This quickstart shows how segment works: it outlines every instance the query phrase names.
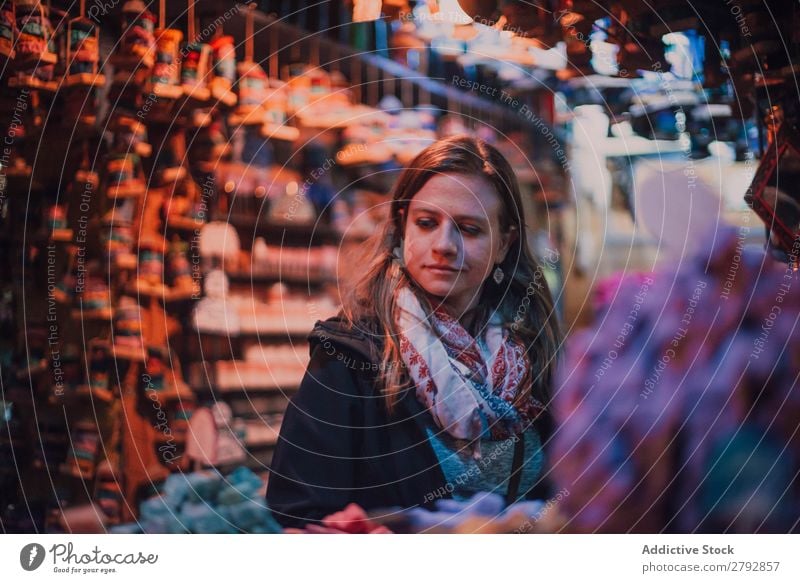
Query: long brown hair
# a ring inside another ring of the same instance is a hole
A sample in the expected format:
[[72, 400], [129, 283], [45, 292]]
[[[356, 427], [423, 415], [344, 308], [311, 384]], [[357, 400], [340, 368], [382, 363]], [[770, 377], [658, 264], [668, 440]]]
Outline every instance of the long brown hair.
[[546, 404], [550, 401], [550, 387], [554, 374], [560, 331], [551, 295], [540, 266], [528, 250], [525, 237], [524, 215], [518, 182], [510, 165], [498, 150], [481, 140], [469, 136], [459, 135], [438, 141], [421, 152], [402, 173], [393, 191], [389, 220], [370, 239], [365, 247], [365, 261], [356, 264], [365, 266], [362, 273], [343, 296], [343, 314], [349, 325], [378, 336], [383, 346], [382, 363], [378, 378], [385, 395], [388, 409], [392, 410], [401, 392], [411, 384], [401, 364], [398, 330], [395, 322], [396, 294], [405, 285], [416, 291], [424, 310], [432, 311], [430, 304], [392, 254], [394, 249], [401, 246], [405, 227], [406, 209], [410, 201], [429, 179], [439, 174], [481, 175], [494, 186], [503, 203], [500, 219], [500, 230], [505, 233], [516, 230], [517, 235], [500, 266], [507, 277], [498, 285], [490, 278], [484, 282], [474, 320], [485, 326], [493, 312], [499, 314], [510, 335], [525, 348], [531, 367], [517, 398], [519, 403], [532, 396]]

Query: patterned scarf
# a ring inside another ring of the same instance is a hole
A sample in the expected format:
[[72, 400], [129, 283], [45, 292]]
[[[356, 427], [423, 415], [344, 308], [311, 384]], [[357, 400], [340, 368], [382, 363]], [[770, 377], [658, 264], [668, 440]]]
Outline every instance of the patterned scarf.
[[474, 444], [473, 455], [480, 457], [478, 446], [480, 438], [496, 440], [505, 439], [523, 432], [544, 407], [532, 397], [522, 408], [515, 407], [513, 403], [529, 365], [522, 346], [512, 340], [496, 319], [487, 328], [484, 343], [479, 342], [468, 333], [458, 321], [439, 308], [428, 318], [414, 293], [407, 287], [399, 290], [397, 321], [402, 358], [415, 385], [417, 398], [430, 412], [437, 426], [455, 438], [468, 440]]

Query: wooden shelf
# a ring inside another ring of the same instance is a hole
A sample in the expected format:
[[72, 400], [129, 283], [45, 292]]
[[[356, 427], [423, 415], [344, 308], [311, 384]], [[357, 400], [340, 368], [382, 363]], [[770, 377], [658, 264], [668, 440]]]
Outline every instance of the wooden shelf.
[[230, 283], [250, 283], [260, 285], [272, 285], [278, 283], [282, 283], [288, 285], [302, 285], [306, 286], [319, 287], [336, 282], [336, 278], [329, 276], [308, 276], [290, 275], [274, 273], [255, 273], [240, 271], [226, 271]]
[[288, 223], [276, 223], [258, 219], [249, 215], [245, 216], [234, 214], [220, 216], [214, 218], [226, 221], [237, 229], [241, 238], [249, 240], [253, 236], [263, 236], [267, 244], [276, 244], [290, 246], [319, 246], [327, 244], [337, 244], [341, 239], [340, 233], [329, 227], [316, 225], [300, 225]]

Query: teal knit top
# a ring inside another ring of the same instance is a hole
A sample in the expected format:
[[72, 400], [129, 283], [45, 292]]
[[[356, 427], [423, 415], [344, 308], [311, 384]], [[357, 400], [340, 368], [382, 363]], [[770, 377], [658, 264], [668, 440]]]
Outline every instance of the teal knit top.
[[[498, 441], [480, 440], [481, 457], [477, 460], [473, 458], [467, 441], [456, 439], [434, 426], [428, 426], [426, 431], [447, 482], [447, 489], [455, 500], [464, 500], [479, 492], [493, 492], [507, 497], [516, 441], [512, 438]], [[524, 433], [524, 456], [517, 499], [521, 499], [533, 487], [541, 473], [544, 460], [543, 452], [538, 432], [532, 428]]]

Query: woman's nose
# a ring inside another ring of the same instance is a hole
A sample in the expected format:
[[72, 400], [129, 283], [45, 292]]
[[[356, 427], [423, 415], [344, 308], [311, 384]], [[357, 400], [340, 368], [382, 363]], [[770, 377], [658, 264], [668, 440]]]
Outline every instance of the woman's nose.
[[443, 223], [436, 233], [436, 237], [433, 243], [433, 250], [438, 253], [444, 255], [456, 255], [459, 249], [461, 236], [456, 227], [448, 223]]

